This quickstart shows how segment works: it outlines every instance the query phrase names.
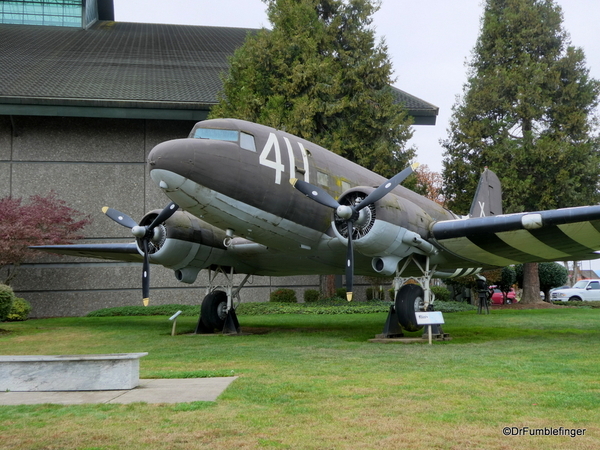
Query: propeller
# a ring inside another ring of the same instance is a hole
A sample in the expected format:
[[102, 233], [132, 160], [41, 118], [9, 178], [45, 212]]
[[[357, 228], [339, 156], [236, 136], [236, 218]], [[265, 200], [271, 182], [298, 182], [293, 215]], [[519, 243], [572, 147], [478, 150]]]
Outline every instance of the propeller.
[[131, 217], [112, 208], [107, 207], [103, 207], [102, 210], [107, 216], [124, 227], [131, 229], [133, 235], [140, 240], [143, 253], [142, 287], [143, 301], [144, 306], [148, 306], [149, 302], [150, 279], [149, 246], [150, 242], [160, 239], [160, 236], [155, 232], [155, 228], [163, 223], [171, 217], [178, 208], [177, 204], [171, 202], [166, 206], [148, 226], [138, 225]]
[[297, 179], [291, 179], [290, 182], [297, 190], [318, 203], [335, 210], [338, 217], [346, 221], [348, 233], [347, 251], [345, 272], [346, 278], [346, 282], [347, 300], [351, 302], [353, 293], [353, 277], [354, 265], [353, 242], [353, 236], [354, 223], [359, 219], [361, 210], [370, 205], [378, 201], [399, 185], [403, 181], [419, 166], [418, 162], [413, 164], [394, 176], [385, 183], [379, 186], [363, 199], [355, 205], [342, 205], [336, 200], [326, 191], [305, 181]]

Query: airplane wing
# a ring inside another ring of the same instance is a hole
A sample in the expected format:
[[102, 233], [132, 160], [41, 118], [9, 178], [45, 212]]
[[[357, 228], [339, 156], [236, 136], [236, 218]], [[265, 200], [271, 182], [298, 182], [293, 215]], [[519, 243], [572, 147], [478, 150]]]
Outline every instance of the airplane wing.
[[600, 205], [569, 208], [529, 213], [522, 213], [476, 218], [443, 221], [433, 224], [431, 231], [433, 237], [439, 246], [457, 256], [484, 265], [506, 266], [517, 263], [555, 261], [573, 261], [600, 258], [600, 254], [596, 253], [600, 248]]
[[132, 262], [143, 262], [143, 256], [139, 253], [135, 243], [119, 244], [109, 244], [83, 244], [61, 245], [33, 246], [29, 248], [53, 253], [74, 256]]

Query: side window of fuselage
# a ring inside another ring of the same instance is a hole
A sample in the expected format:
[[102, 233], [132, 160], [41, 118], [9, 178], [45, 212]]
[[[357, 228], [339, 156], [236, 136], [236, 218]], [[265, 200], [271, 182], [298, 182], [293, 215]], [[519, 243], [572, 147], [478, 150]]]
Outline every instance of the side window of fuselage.
[[327, 187], [329, 187], [329, 177], [327, 174], [320, 171], [317, 171], [317, 184]]
[[240, 147], [244, 149], [256, 152], [256, 147], [255, 143], [254, 136], [246, 133], [244, 132], [240, 132]]

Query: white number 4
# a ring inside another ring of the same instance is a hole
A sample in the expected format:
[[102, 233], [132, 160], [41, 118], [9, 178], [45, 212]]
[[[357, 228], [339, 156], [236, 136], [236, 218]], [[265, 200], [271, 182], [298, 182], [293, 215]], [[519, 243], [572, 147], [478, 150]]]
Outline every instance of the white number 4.
[[[281, 176], [285, 169], [284, 165], [282, 163], [282, 158], [278, 140], [274, 133], [270, 133], [268, 140], [263, 149], [260, 155], [259, 160], [260, 164], [273, 169], [276, 171], [275, 180], [275, 184], [281, 184]], [[275, 156], [275, 160], [269, 159], [272, 150], [274, 150]]]

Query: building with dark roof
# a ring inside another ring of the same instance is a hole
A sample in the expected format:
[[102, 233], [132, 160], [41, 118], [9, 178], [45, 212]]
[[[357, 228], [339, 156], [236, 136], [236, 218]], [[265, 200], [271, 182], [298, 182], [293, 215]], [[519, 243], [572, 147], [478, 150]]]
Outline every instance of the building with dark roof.
[[[131, 23], [122, 23], [111, 21], [96, 21], [85, 30], [72, 27], [18, 25], [2, 26], [2, 41], [0, 47], [0, 115], [19, 115], [187, 120], [204, 120], [211, 106], [215, 104], [222, 85], [220, 76], [228, 70], [228, 59], [244, 41], [251, 29]], [[439, 108], [398, 89], [392, 88], [398, 102], [406, 106], [416, 125], [433, 125]]]
[[[222, 86], [221, 75], [228, 70], [228, 59], [253, 29], [114, 22], [113, 0], [22, 0], [0, 2], [0, 196], [27, 197], [54, 191], [71, 206], [92, 216], [93, 222], [86, 230], [86, 238], [91, 242], [131, 240], [131, 234], [101, 215], [101, 206], [115, 207], [138, 219], [149, 210], [163, 207], [167, 200], [151, 182], [145, 164], [148, 152], [159, 142], [186, 136], [195, 122], [205, 119], [211, 106], [215, 104]], [[101, 307], [140, 303], [140, 268], [137, 264], [100, 262], [74, 258], [47, 257], [42, 263], [25, 265], [12, 284], [18, 294], [33, 303], [35, 316], [79, 315]], [[200, 302], [200, 294], [177, 283], [169, 270], [153, 270], [153, 301], [160, 303]], [[438, 108], [401, 90], [393, 88], [398, 101], [404, 104], [417, 125], [434, 125]], [[283, 281], [266, 279], [255, 282], [249, 289], [262, 292]], [[285, 284], [307, 286], [311, 283], [294, 280]]]
[[228, 58], [252, 30], [238, 28], [204, 27], [99, 21], [84, 30], [74, 28], [18, 25], [3, 26], [0, 49], [0, 114], [16, 115], [123, 118], [198, 121], [205, 119], [210, 107], [215, 104], [222, 85], [220, 75], [228, 70]]

